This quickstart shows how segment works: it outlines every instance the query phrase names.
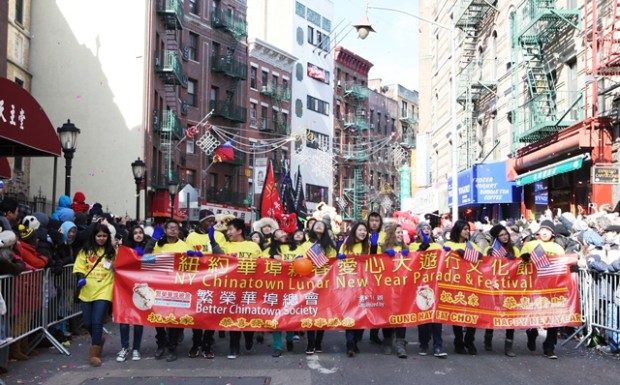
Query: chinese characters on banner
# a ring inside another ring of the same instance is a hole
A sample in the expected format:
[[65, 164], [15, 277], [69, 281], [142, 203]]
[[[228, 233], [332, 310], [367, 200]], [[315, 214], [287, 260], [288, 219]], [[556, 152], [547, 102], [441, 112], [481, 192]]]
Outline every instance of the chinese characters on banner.
[[[386, 255], [350, 256], [342, 260], [333, 259], [327, 264], [305, 277], [297, 276], [289, 262], [272, 259], [237, 258], [226, 256], [191, 257], [184, 254], [160, 254], [140, 256], [127, 247], [121, 247], [116, 260], [113, 307], [116, 321], [121, 323], [208, 329], [251, 330], [276, 330], [333, 329], [408, 326], [433, 322], [499, 329], [541, 327], [581, 324], [576, 275], [569, 272], [568, 265], [575, 261], [570, 255], [555, 258], [566, 267], [555, 274], [538, 277], [534, 264], [489, 257], [473, 263], [463, 260], [455, 252], [433, 251], [411, 253], [405, 257], [399, 254], [392, 258]], [[165, 269], [154, 269], [160, 262]], [[172, 257], [174, 261], [172, 268], [169, 263]]]

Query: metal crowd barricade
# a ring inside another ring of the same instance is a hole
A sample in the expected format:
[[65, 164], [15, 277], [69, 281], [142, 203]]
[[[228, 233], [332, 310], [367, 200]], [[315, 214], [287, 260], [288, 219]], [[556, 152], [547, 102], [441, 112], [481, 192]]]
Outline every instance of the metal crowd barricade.
[[81, 311], [79, 303], [74, 303], [73, 296], [76, 285], [75, 279], [72, 273], [73, 265], [66, 265], [61, 275], [54, 275], [50, 269], [24, 272], [17, 276], [6, 275], [0, 276], [0, 290], [5, 300], [7, 307], [7, 312], [4, 316], [0, 316], [0, 350], [31, 335], [35, 336], [34, 340], [30, 342], [30, 346], [36, 346], [43, 338], [47, 338], [52, 345], [62, 354], [70, 355], [69, 351], [50, 333], [49, 329], [60, 323], [79, 315]]
[[614, 339], [615, 343], [620, 343], [620, 274], [616, 273], [601, 273], [589, 270], [579, 270], [579, 280], [580, 300], [582, 317], [584, 324], [564, 342], [566, 343], [579, 333], [585, 330], [586, 334], [577, 345], [576, 348], [585, 343], [589, 343], [594, 336], [607, 332], [607, 339]]

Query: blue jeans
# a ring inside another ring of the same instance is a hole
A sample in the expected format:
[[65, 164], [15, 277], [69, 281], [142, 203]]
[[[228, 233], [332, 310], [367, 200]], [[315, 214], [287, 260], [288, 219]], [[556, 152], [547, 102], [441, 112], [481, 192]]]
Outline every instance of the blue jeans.
[[88, 331], [91, 336], [91, 345], [100, 346], [102, 341], [103, 327], [103, 320], [107, 312], [111, 302], [106, 300], [96, 300], [91, 302], [86, 302], [82, 301], [81, 304], [83, 319], [83, 326]]
[[442, 324], [438, 323], [430, 323], [418, 325], [419, 345], [421, 349], [427, 349], [431, 338], [432, 335], [433, 343], [433, 350], [437, 350], [441, 351], [443, 343], [442, 334]]
[[[620, 316], [619, 318], [620, 309], [613, 301], [609, 301], [607, 311], [607, 323], [613, 330], [618, 330], [620, 326]], [[613, 352], [620, 352], [620, 333], [609, 331], [608, 334], [608, 342]]]
[[[121, 343], [122, 348], [129, 349], [129, 342], [130, 326], [132, 325], [126, 324], [119, 324]], [[144, 327], [141, 325], [134, 325], [134, 334], [132, 350], [140, 350]]]

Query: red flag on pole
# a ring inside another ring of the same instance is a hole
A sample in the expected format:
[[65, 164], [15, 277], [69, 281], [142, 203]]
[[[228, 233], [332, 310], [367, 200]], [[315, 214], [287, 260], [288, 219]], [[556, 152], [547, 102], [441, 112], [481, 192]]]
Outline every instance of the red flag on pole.
[[283, 210], [278, 190], [275, 184], [273, 170], [270, 160], [267, 167], [267, 171], [261, 195], [261, 204], [260, 213], [261, 217], [269, 217], [278, 220], [282, 217]]

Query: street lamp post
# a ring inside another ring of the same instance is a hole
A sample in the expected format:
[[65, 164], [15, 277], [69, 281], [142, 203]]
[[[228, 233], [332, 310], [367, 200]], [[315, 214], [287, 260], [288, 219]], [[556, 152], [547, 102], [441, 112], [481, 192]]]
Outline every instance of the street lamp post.
[[177, 193], [178, 189], [178, 185], [176, 181], [171, 180], [169, 181], [168, 182], [168, 190], [170, 197], [171, 204], [170, 213], [170, 217], [174, 219], [174, 199]]
[[[446, 25], [434, 21], [399, 9], [380, 7], [376, 7], [367, 5], [366, 10], [371, 9], [395, 12], [403, 14], [443, 29], [449, 31], [450, 35], [450, 51], [451, 85], [450, 109], [451, 111], [451, 151], [452, 163], [451, 167], [452, 189], [452, 218], [453, 224], [458, 218], [458, 155], [456, 105], [457, 104], [456, 65], [456, 27]], [[359, 38], [364, 39], [368, 36], [370, 32], [375, 32], [370, 23], [367, 16], [363, 16], [361, 20], [355, 25], [352, 26], [356, 28]]]
[[71, 175], [72, 161], [76, 147], [77, 142], [77, 138], [81, 131], [68, 119], [67, 122], [57, 129], [65, 160], [65, 167], [66, 171], [65, 180], [65, 195], [70, 196], [71, 184]]
[[138, 156], [138, 159], [132, 163], [131, 162], [132, 172], [135, 180], [136, 188], [136, 215], [135, 217], [136, 221], [139, 221], [140, 203], [140, 196], [141, 184], [144, 179], [145, 172], [146, 168], [146, 164]]

